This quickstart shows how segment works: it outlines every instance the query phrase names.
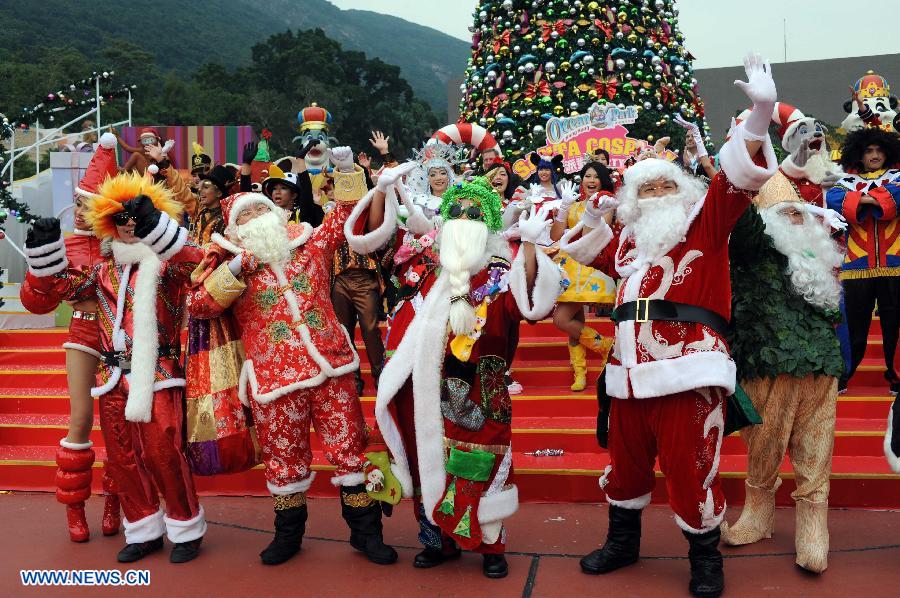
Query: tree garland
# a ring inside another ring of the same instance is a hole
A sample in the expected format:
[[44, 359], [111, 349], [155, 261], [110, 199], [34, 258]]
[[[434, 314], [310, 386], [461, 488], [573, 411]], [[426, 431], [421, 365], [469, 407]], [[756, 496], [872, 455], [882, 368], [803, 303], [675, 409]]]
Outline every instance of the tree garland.
[[[0, 181], [0, 240], [5, 233], [4, 225], [8, 217], [12, 216], [20, 223], [29, 225], [39, 218], [29, 212], [27, 204], [16, 200], [11, 194], [9, 181], [5, 178]], [[9, 157], [5, 141], [12, 136], [13, 129], [6, 115], [0, 114], [0, 169]]]

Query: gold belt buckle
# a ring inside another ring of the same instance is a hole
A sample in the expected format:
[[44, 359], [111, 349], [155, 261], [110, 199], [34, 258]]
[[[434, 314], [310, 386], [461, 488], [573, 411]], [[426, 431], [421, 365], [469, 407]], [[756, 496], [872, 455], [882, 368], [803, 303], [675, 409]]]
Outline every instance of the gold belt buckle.
[[645, 323], [649, 321], [649, 298], [639, 298], [636, 300], [636, 304], [635, 322], [640, 323]]

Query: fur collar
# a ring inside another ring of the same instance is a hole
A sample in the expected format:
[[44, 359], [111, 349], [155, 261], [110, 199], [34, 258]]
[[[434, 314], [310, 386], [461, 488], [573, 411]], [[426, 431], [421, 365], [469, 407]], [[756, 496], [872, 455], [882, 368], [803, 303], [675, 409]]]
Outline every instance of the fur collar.
[[151, 258], [159, 259], [153, 250], [142, 242], [126, 243], [117, 240], [113, 240], [111, 244], [112, 253], [117, 264], [122, 265], [141, 263]]

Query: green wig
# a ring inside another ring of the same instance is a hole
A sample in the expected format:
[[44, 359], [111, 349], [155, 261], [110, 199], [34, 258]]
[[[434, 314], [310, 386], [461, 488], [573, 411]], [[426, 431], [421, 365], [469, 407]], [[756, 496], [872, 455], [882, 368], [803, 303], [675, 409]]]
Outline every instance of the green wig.
[[484, 221], [490, 231], [496, 233], [502, 229], [502, 203], [500, 197], [485, 177], [477, 177], [468, 182], [456, 182], [443, 194], [440, 212], [445, 221], [449, 220], [449, 211], [452, 204], [457, 203], [464, 199], [470, 200], [482, 210]]

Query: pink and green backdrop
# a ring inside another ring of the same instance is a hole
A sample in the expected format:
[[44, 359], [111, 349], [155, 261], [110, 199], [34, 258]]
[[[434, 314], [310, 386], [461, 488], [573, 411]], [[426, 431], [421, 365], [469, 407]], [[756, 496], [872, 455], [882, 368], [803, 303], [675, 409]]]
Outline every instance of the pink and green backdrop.
[[[163, 142], [170, 139], [174, 140], [175, 146], [168, 156], [174, 160], [177, 169], [189, 169], [193, 142], [199, 143], [216, 164], [229, 162], [239, 163], [243, 146], [256, 137], [251, 126], [170, 126], [144, 125], [143, 126], [127, 127], [121, 128], [121, 136], [127, 144], [138, 147], [138, 132], [145, 127], [152, 127], [158, 131]], [[119, 147], [119, 163], [124, 165], [130, 154]]]

